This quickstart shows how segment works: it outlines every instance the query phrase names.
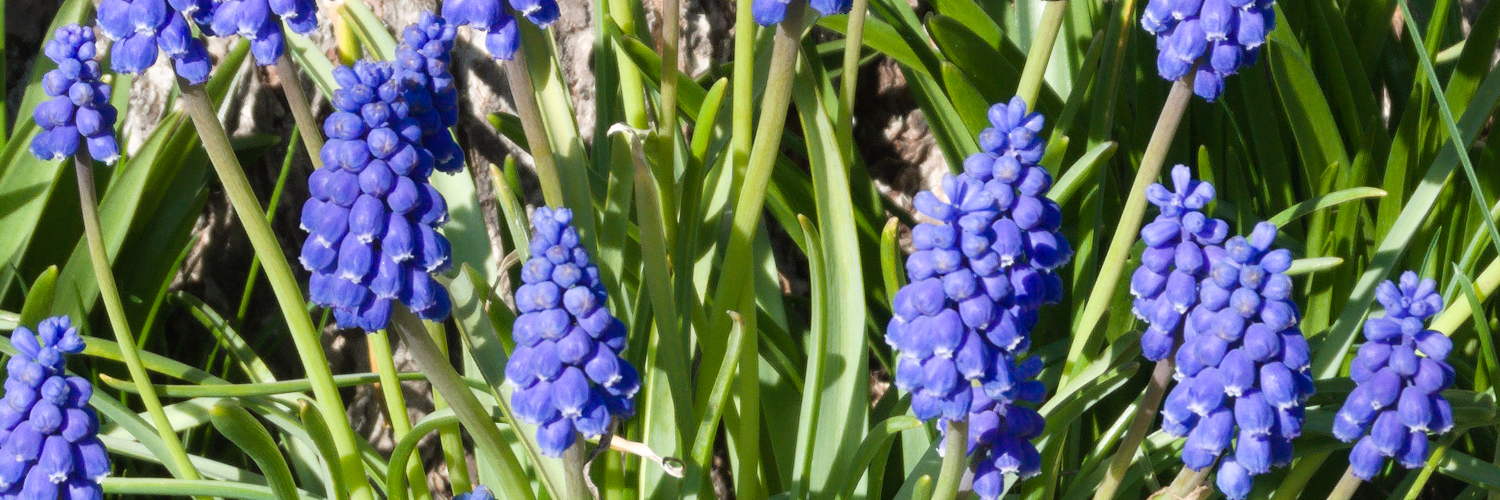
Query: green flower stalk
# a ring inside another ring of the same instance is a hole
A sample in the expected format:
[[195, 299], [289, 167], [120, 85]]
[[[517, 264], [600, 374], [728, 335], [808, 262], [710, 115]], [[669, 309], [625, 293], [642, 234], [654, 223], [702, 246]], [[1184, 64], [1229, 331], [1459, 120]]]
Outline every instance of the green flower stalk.
[[321, 414], [330, 427], [339, 462], [331, 466], [349, 488], [350, 498], [356, 500], [373, 498], [363, 467], [357, 444], [358, 439], [348, 421], [344, 404], [340, 397], [322, 347], [321, 335], [308, 313], [300, 286], [258, 201], [202, 86], [179, 79], [182, 105], [194, 123], [204, 147], [240, 222], [245, 228], [256, 254], [261, 260], [310, 382]]
[[119, 158], [117, 142], [113, 134], [116, 112], [109, 102], [110, 86], [98, 80], [102, 73], [96, 58], [95, 38], [90, 28], [72, 24], [58, 29], [44, 51], [59, 66], [43, 77], [44, 89], [52, 98], [35, 109], [36, 122], [47, 131], [36, 136], [32, 145], [33, 154], [44, 160], [72, 156], [75, 164], [80, 200], [80, 208], [91, 263], [113, 332], [128, 370], [151, 420], [169, 453], [170, 467], [177, 476], [190, 480], [202, 478], [189, 459], [178, 436], [174, 431], [143, 364], [112, 273], [102, 234], [91, 159], [92, 154], [105, 163], [113, 163]]

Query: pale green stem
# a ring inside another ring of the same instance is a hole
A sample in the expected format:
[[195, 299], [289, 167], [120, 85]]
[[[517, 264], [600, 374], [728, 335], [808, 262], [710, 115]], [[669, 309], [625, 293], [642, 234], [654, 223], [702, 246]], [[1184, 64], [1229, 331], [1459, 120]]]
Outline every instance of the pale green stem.
[[1018, 85], [1016, 95], [1022, 99], [1033, 112], [1037, 107], [1037, 99], [1055, 44], [1067, 6], [1066, 0], [1043, 1], [1045, 5], [1036, 36], [1032, 41]]
[[[383, 330], [368, 334], [366, 338], [372, 360], [375, 364], [374, 370], [380, 377], [379, 387], [390, 419], [393, 442], [400, 442], [411, 430], [412, 426], [394, 360], [388, 334]], [[422, 499], [430, 498], [430, 492], [426, 486], [425, 474], [420, 460], [411, 460], [407, 462], [406, 473], [415, 498]]]
[[533, 161], [534, 170], [541, 186], [546, 204], [555, 207], [562, 207], [566, 205], [557, 165], [535, 97], [534, 88], [527, 67], [524, 51], [517, 51], [512, 61], [506, 65], [505, 71], [517, 113], [522, 126]]
[[1197, 470], [1193, 470], [1184, 466], [1168, 487], [1152, 495], [1153, 498], [1171, 500], [1187, 499], [1203, 482], [1213, 469], [1212, 465]]
[[841, 144], [849, 148], [844, 154], [847, 163], [851, 163], [854, 156], [853, 127], [853, 119], [863, 34], [868, 4], [868, 0], [853, 0], [848, 20], [842, 64], [840, 87], [840, 98], [841, 108], [837, 127]]
[[942, 444], [944, 453], [939, 475], [931, 500], [952, 500], [956, 498], [961, 481], [968, 463], [967, 449], [967, 423], [960, 421], [948, 421], [945, 437]]
[[731, 118], [731, 133], [729, 149], [733, 175], [731, 181], [731, 185], [736, 185], [744, 178], [752, 143], [752, 130], [757, 107], [754, 101], [755, 43], [757, 24], [754, 20], [752, 10], [752, 0], [736, 0], [734, 55], [732, 70], [731, 92], [733, 112]]
[[1351, 465], [1345, 472], [1335, 487], [1330, 493], [1326, 500], [1348, 500], [1352, 498], [1360, 486], [1364, 481], [1354, 474]]
[[151, 420], [169, 453], [175, 474], [182, 479], [194, 480], [202, 478], [187, 455], [165, 412], [147, 371], [141, 361], [125, 310], [117, 289], [103, 241], [102, 231], [99, 219], [95, 184], [92, 167], [86, 155], [81, 152], [74, 157], [80, 200], [80, 208], [93, 269], [111, 326], [127, 369]]
[[1142, 158], [1139, 168], [1111, 240], [1105, 257], [1074, 333], [1060, 387], [1066, 387], [1070, 380], [1087, 361], [1085, 353], [1101, 320], [1112, 304], [1116, 289], [1128, 260], [1146, 211], [1146, 188], [1157, 180], [1176, 131], [1192, 97], [1191, 73], [1187, 78], [1174, 82]]
[[[451, 489], [455, 494], [471, 490], [472, 486], [467, 465], [466, 454], [460, 429], [458, 423], [438, 426], [438, 430], [441, 447], [444, 453], [444, 458], [448, 466], [448, 476]], [[449, 353], [446, 335], [446, 331], [441, 323], [435, 322], [426, 322], [429, 336], [442, 354], [447, 357]], [[441, 395], [433, 393], [432, 398], [435, 411], [439, 411], [450, 407]]]
[[584, 474], [586, 441], [580, 436], [575, 435], [575, 443], [564, 451], [562, 458], [564, 475], [566, 498], [571, 499], [586, 499], [597, 498], [597, 494], [594, 492]]
[[305, 146], [310, 161], [315, 168], [320, 168], [324, 165], [319, 154], [324, 143], [320, 128], [310, 106], [310, 102], [301, 84], [296, 65], [288, 55], [284, 54], [275, 61], [274, 69], [280, 80], [282, 89], [294, 118], [296, 127]]
[[501, 464], [499, 469], [501, 484], [495, 486], [497, 491], [502, 491], [510, 497], [526, 500], [533, 499], [530, 479], [520, 466], [514, 454], [494, 424], [491, 416], [483, 407], [430, 336], [421, 321], [402, 305], [397, 305], [393, 308], [390, 329], [398, 334], [422, 372], [426, 375], [436, 392], [443, 395], [453, 412], [468, 431], [478, 447], [485, 448], [498, 457]]
[[[677, 131], [677, 109], [680, 33], [680, 0], [661, 0], [661, 34], [662, 38], [660, 88], [661, 96], [661, 105], [659, 110], [659, 132], [669, 146], [674, 144]], [[676, 147], [666, 147], [662, 154], [666, 155], [663, 164], [671, 166]]]
[[205, 150], [231, 204], [264, 268], [313, 389], [322, 416], [328, 423], [338, 455], [337, 473], [341, 474], [352, 500], [367, 500], [372, 498], [372, 492], [365, 476], [357, 439], [348, 421], [344, 405], [334, 384], [328, 361], [322, 349], [321, 336], [308, 313], [299, 284], [259, 203], [202, 86], [179, 80], [181, 103], [193, 121]]
[[[760, 221], [767, 186], [777, 157], [787, 114], [800, 39], [807, 22], [805, 2], [795, 1], [788, 8], [786, 17], [777, 28], [765, 91], [761, 102], [761, 114], [743, 178], [739, 182], [740, 188], [714, 303], [717, 307], [735, 310], [742, 317], [746, 333], [738, 369], [735, 416], [738, 424], [729, 429], [735, 457], [733, 475], [737, 484], [737, 497], [758, 498], [763, 496], [759, 466], [760, 428], [758, 351], [755, 324], [756, 313], [754, 286], [753, 240]], [[718, 315], [711, 334], [702, 336], [704, 358], [711, 365], [724, 354], [725, 340], [732, 327], [729, 315]], [[705, 373], [699, 379], [700, 394], [706, 395], [715, 373]]]
[[[241, 300], [236, 312], [236, 325], [243, 325], [259, 277], [261, 265], [258, 257], [252, 255], [251, 264], [245, 280], [246, 284], [242, 292]], [[289, 154], [285, 156], [278, 175], [275, 188], [268, 202], [269, 209], [266, 214], [266, 219], [269, 223], [274, 219], [275, 209], [278, 205], [287, 179], [291, 170], [292, 156]], [[300, 135], [294, 135], [289, 138], [288, 148], [297, 148], [300, 141]]]
[[[1450, 336], [1464, 323], [1473, 318], [1470, 302], [1466, 300], [1454, 300], [1432, 323], [1430, 328]], [[1475, 291], [1481, 302], [1486, 301], [1500, 283], [1500, 257], [1490, 263], [1474, 280]]]
[[1136, 452], [1151, 428], [1167, 386], [1171, 383], [1173, 367], [1171, 356], [1157, 362], [1150, 381], [1137, 406], [1136, 414], [1121, 444], [1112, 458], [1103, 481], [1099, 486], [1093, 498], [1097, 500], [1110, 500], [1114, 497], [1132, 462]]

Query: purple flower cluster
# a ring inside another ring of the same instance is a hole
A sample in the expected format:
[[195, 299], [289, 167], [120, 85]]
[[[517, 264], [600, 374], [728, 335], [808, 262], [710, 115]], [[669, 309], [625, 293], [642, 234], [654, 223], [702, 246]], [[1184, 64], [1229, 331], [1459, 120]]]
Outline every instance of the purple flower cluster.
[[459, 171], [463, 166], [463, 154], [448, 129], [458, 123], [458, 94], [450, 71], [451, 55], [457, 29], [431, 12], [425, 12], [417, 23], [409, 26], [402, 32], [402, 41], [397, 50], [396, 62], [400, 76], [412, 89], [406, 96], [411, 113], [420, 123], [424, 133], [421, 143], [434, 157], [434, 167], [440, 171], [450, 173]]
[[1208, 101], [1214, 101], [1223, 91], [1225, 78], [1254, 63], [1262, 46], [1275, 25], [1274, 0], [1150, 0], [1140, 19], [1143, 28], [1157, 37], [1157, 68], [1161, 77], [1173, 82], [1195, 71], [1194, 92]]
[[103, 492], [99, 482], [110, 473], [110, 461], [103, 444], [97, 439], [98, 419], [89, 404], [93, 389], [88, 381], [65, 373], [65, 357], [83, 351], [84, 341], [67, 317], [55, 317], [42, 320], [35, 332], [23, 326], [12, 331], [11, 341], [17, 352], [7, 363], [3, 398], [0, 402], [0, 481], [0, 498], [92, 500], [102, 498]]
[[1452, 341], [1440, 332], [1426, 329], [1425, 320], [1442, 310], [1443, 302], [1433, 279], [1419, 280], [1415, 273], [1408, 271], [1399, 276], [1399, 284], [1385, 281], [1377, 289], [1377, 298], [1386, 310], [1385, 316], [1368, 320], [1364, 329], [1367, 342], [1361, 346], [1349, 369], [1356, 386], [1335, 417], [1334, 435], [1345, 443], [1358, 440], [1349, 457], [1354, 475], [1366, 480], [1372, 479], [1383, 467], [1388, 457], [1394, 457], [1399, 464], [1408, 469], [1423, 467], [1429, 452], [1428, 433], [1446, 433], [1454, 424], [1451, 405], [1439, 392], [1453, 384], [1454, 370], [1445, 360], [1452, 348]]
[[533, 234], [530, 243], [531, 256], [523, 265], [521, 277], [524, 284], [517, 289], [514, 299], [521, 314], [514, 323], [513, 333], [516, 346], [505, 368], [507, 382], [517, 387], [511, 399], [519, 420], [539, 426], [536, 439], [545, 455], [558, 456], [575, 442], [577, 432], [589, 437], [605, 434], [613, 417], [626, 418], [634, 414], [633, 398], [640, 385], [638, 372], [618, 354], [626, 347], [626, 327], [612, 315], [606, 304], [607, 294], [600, 281], [598, 268], [592, 264], [588, 252], [580, 246], [579, 234], [572, 226], [572, 211], [538, 207], [531, 216]]
[[1041, 382], [1034, 379], [1043, 367], [1041, 359], [1033, 357], [1018, 363], [1012, 363], [1007, 375], [1018, 382], [1013, 389], [994, 399], [984, 390], [974, 387], [968, 429], [968, 451], [975, 456], [973, 490], [980, 498], [997, 499], [1004, 489], [1004, 475], [1013, 474], [1025, 479], [1040, 473], [1040, 453], [1030, 441], [1041, 435], [1045, 424], [1043, 417], [1033, 409], [1019, 403], [1041, 404], [1046, 389]]
[[[753, 0], [752, 5], [752, 14], [756, 22], [764, 27], [778, 24], [785, 19], [790, 0]], [[810, 0], [808, 5], [821, 15], [827, 16], [849, 12], [852, 6], [852, 0]]]
[[1141, 230], [1140, 235], [1146, 247], [1141, 258], [1141, 264], [1132, 276], [1130, 289], [1135, 298], [1132, 311], [1149, 325], [1141, 340], [1143, 355], [1151, 361], [1159, 361], [1171, 355], [1186, 315], [1198, 302], [1199, 283], [1208, 277], [1210, 268], [1205, 248], [1220, 245], [1228, 234], [1228, 225], [1223, 220], [1208, 218], [1202, 210], [1216, 195], [1211, 183], [1192, 179], [1188, 166], [1178, 165], [1172, 169], [1173, 191], [1159, 183], [1150, 185], [1146, 192], [1148, 200], [1160, 210], [1157, 218]]
[[452, 0], [443, 3], [442, 16], [457, 26], [469, 26], [486, 33], [485, 45], [493, 58], [510, 61], [520, 45], [520, 34], [516, 19], [511, 10], [544, 30], [560, 17], [560, 9], [556, 0]]
[[119, 150], [113, 128], [117, 113], [109, 101], [111, 86], [100, 81], [101, 69], [96, 59], [95, 37], [91, 28], [70, 24], [56, 29], [52, 39], [45, 44], [44, 53], [57, 64], [57, 68], [47, 72], [42, 79], [43, 90], [49, 98], [33, 109], [33, 120], [43, 130], [32, 140], [31, 151], [36, 157], [45, 160], [59, 160], [75, 154], [81, 141], [85, 143], [90, 156], [109, 165], [119, 158]]
[[112, 47], [111, 66], [113, 70], [124, 73], [138, 74], [154, 64], [160, 51], [173, 60], [176, 74], [193, 85], [207, 82], [211, 69], [211, 62], [202, 40], [194, 37], [186, 15], [201, 14], [203, 7], [196, 0], [101, 0], [97, 9], [97, 22], [106, 36], [118, 42]]
[[495, 500], [496, 498], [492, 491], [484, 486], [477, 486], [475, 489], [467, 493], [460, 494], [454, 497], [454, 500]]
[[988, 112], [992, 126], [979, 134], [983, 151], [966, 159], [964, 173], [943, 179], [944, 202], [931, 192], [921, 192], [914, 200], [917, 210], [934, 220], [912, 228], [914, 251], [905, 265], [911, 282], [897, 293], [885, 340], [899, 353], [896, 375], [896, 386], [912, 394], [912, 412], [921, 419], [970, 420], [972, 451], [981, 453], [975, 464], [998, 495], [998, 471], [1028, 475], [1039, 469], [1038, 453], [1029, 441], [1039, 432], [1040, 416], [1020, 403], [1039, 403], [1046, 390], [1035, 378], [1041, 367], [1040, 359], [1019, 360], [1030, 345], [1030, 334], [1043, 304], [1061, 300], [1062, 283], [1053, 270], [1071, 258], [1071, 249], [1058, 230], [1062, 216], [1058, 205], [1045, 197], [1053, 179], [1038, 163], [1044, 147], [1037, 135], [1045, 125], [1042, 115], [1027, 112], [1025, 103], [1017, 99], [994, 105]]
[[338, 326], [373, 331], [386, 327], [394, 301], [400, 301], [422, 319], [439, 320], [446, 318], [452, 305], [446, 291], [431, 275], [445, 270], [450, 264], [450, 244], [437, 230], [448, 218], [446, 202], [428, 181], [435, 160], [421, 143], [425, 132], [406, 99], [410, 91], [390, 63], [365, 61], [333, 70], [339, 87], [331, 100], [335, 110], [323, 123], [328, 140], [320, 152], [324, 165], [309, 177], [310, 198], [302, 207], [301, 226], [309, 235], [301, 250], [300, 261], [311, 273], [310, 300], [333, 309]]
[[1285, 274], [1292, 260], [1289, 250], [1272, 248], [1278, 228], [1264, 221], [1255, 227], [1249, 238], [1235, 236], [1223, 245], [1204, 248], [1210, 264], [1209, 277], [1200, 284], [1198, 303], [1185, 317], [1184, 343], [1175, 356], [1178, 385], [1168, 394], [1163, 410], [1163, 430], [1172, 435], [1187, 438], [1181, 457], [1186, 467], [1198, 471], [1219, 461], [1216, 483], [1220, 491], [1233, 500], [1247, 497], [1253, 477], [1290, 462], [1292, 455], [1292, 440], [1301, 433], [1306, 398], [1313, 393], [1308, 344], [1298, 328], [1298, 310], [1290, 298], [1293, 283]]
[[286, 52], [282, 25], [299, 34], [307, 34], [317, 28], [316, 6], [313, 0], [177, 0], [182, 1], [204, 3], [212, 1], [212, 5], [202, 5], [199, 9], [183, 11], [193, 15], [200, 29], [206, 27], [205, 33], [217, 36], [238, 35], [251, 41], [251, 51], [258, 65], [271, 65]]

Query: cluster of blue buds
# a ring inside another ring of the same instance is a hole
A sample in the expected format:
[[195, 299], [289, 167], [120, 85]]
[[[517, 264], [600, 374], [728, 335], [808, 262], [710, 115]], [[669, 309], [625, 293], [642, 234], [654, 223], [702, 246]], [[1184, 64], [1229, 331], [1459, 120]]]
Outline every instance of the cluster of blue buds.
[[1250, 493], [1252, 477], [1289, 463], [1292, 456], [1292, 439], [1300, 435], [1307, 397], [1313, 393], [1308, 344], [1298, 328], [1298, 310], [1290, 298], [1292, 283], [1285, 273], [1292, 260], [1289, 250], [1272, 248], [1278, 228], [1264, 221], [1255, 227], [1249, 238], [1237, 236], [1225, 242], [1224, 247], [1210, 246], [1205, 249], [1211, 266], [1208, 278], [1201, 283], [1198, 304], [1188, 313], [1183, 330], [1184, 343], [1175, 356], [1178, 385], [1168, 394], [1163, 410], [1163, 430], [1172, 435], [1187, 438], [1181, 458], [1189, 469], [1200, 470], [1220, 461], [1216, 479], [1218, 489], [1231, 499], [1243, 499]]
[[285, 53], [285, 42], [282, 30], [282, 22], [292, 31], [301, 34], [309, 33], [317, 28], [316, 6], [313, 0], [175, 0], [181, 2], [214, 2], [206, 9], [191, 9], [200, 28], [208, 27], [204, 32], [218, 36], [238, 35], [251, 41], [251, 51], [258, 65], [271, 65]]
[[12, 331], [11, 341], [18, 353], [7, 362], [3, 398], [0, 402], [0, 476], [0, 498], [92, 500], [102, 498], [103, 492], [99, 482], [110, 473], [110, 460], [98, 436], [98, 418], [89, 404], [93, 389], [88, 381], [65, 373], [66, 356], [83, 351], [84, 341], [67, 317], [54, 317], [42, 321], [35, 332], [23, 326]]
[[106, 36], [118, 42], [112, 47], [111, 68], [121, 73], [138, 74], [154, 64], [160, 51], [166, 53], [173, 61], [177, 75], [192, 84], [197, 85], [207, 81], [211, 70], [211, 61], [202, 40], [195, 38], [186, 16], [203, 13], [201, 2], [193, 0], [101, 0], [97, 9], [97, 22]]
[[1041, 359], [1033, 357], [1018, 363], [1013, 363], [1008, 375], [1021, 382], [999, 398], [993, 398], [982, 388], [974, 388], [968, 430], [968, 452], [975, 456], [973, 490], [979, 497], [988, 500], [998, 498], [1004, 489], [1004, 476], [1009, 474], [1025, 478], [1037, 475], [1040, 471], [1040, 453], [1031, 441], [1041, 435], [1045, 425], [1043, 417], [1036, 411], [1019, 403], [1041, 404], [1046, 389], [1041, 382], [1034, 379], [1043, 367]]
[[1172, 82], [1195, 72], [1194, 92], [1208, 101], [1214, 101], [1223, 91], [1225, 78], [1254, 63], [1262, 46], [1275, 25], [1274, 0], [1150, 0], [1140, 19], [1143, 28], [1157, 37], [1157, 68], [1161, 77]]
[[[769, 26], [781, 23], [785, 18], [791, 0], [753, 0], [752, 5], [752, 15], [756, 22], [763, 26]], [[852, 7], [852, 0], [810, 0], [808, 5], [823, 16], [848, 13]]]
[[913, 200], [918, 211], [934, 220], [912, 228], [914, 251], [905, 265], [911, 282], [896, 294], [885, 340], [898, 351], [896, 386], [912, 394], [911, 407], [917, 418], [970, 421], [970, 453], [976, 453], [976, 491], [988, 499], [1000, 493], [1003, 472], [1028, 476], [1039, 470], [1039, 455], [1030, 441], [1040, 433], [1041, 417], [1022, 404], [1040, 403], [1046, 388], [1035, 378], [1043, 365], [1039, 358], [1020, 359], [1030, 346], [1030, 334], [1042, 305], [1062, 299], [1062, 283], [1053, 270], [1067, 262], [1073, 251], [1058, 230], [1062, 214], [1057, 204], [1045, 197], [1053, 178], [1039, 164], [1045, 145], [1038, 136], [1045, 122], [1041, 115], [1029, 112], [1019, 98], [992, 106], [988, 113], [992, 126], [979, 135], [983, 151], [965, 160], [965, 173], [943, 179], [944, 202], [931, 192], [922, 192]]
[[520, 34], [516, 19], [510, 10], [543, 29], [547, 28], [561, 16], [557, 0], [452, 0], [443, 3], [442, 16], [457, 26], [469, 26], [486, 33], [485, 45], [493, 58], [510, 61], [520, 45]]
[[402, 41], [397, 50], [396, 62], [400, 77], [412, 87], [406, 98], [412, 114], [421, 124], [424, 133], [422, 144], [433, 155], [436, 169], [443, 172], [456, 172], [463, 168], [463, 154], [448, 129], [457, 124], [459, 116], [458, 95], [450, 70], [451, 54], [457, 29], [431, 12], [425, 12], [417, 24], [408, 26], [402, 33]]
[[1350, 455], [1351, 468], [1356, 476], [1369, 481], [1382, 469], [1387, 457], [1394, 457], [1399, 464], [1408, 469], [1423, 467], [1429, 452], [1428, 433], [1446, 433], [1454, 424], [1451, 405], [1439, 392], [1453, 384], [1454, 370], [1445, 360], [1452, 348], [1452, 341], [1440, 332], [1426, 329], [1425, 321], [1443, 309], [1443, 302], [1433, 279], [1418, 280], [1416, 273], [1408, 271], [1400, 275], [1399, 284], [1385, 281], [1377, 289], [1377, 298], [1386, 310], [1385, 316], [1368, 320], [1364, 329], [1367, 342], [1361, 346], [1350, 366], [1351, 376], [1357, 385], [1335, 417], [1333, 435], [1345, 442], [1358, 441]]
[[454, 500], [496, 500], [495, 494], [485, 486], [477, 486], [475, 489], [467, 493], [460, 494], [454, 497]]
[[1215, 191], [1210, 183], [1193, 179], [1187, 166], [1177, 165], [1172, 169], [1173, 191], [1156, 182], [1146, 189], [1147, 199], [1160, 210], [1157, 218], [1141, 230], [1140, 234], [1145, 246], [1140, 265], [1132, 276], [1130, 289], [1135, 298], [1132, 311], [1149, 325], [1141, 340], [1143, 356], [1152, 361], [1159, 361], [1171, 355], [1184, 319], [1190, 309], [1198, 303], [1199, 283], [1208, 277], [1210, 268], [1205, 248], [1222, 244], [1228, 232], [1228, 224], [1221, 220], [1210, 218], [1203, 213], [1204, 207], [1215, 198]]
[[545, 455], [558, 456], [574, 443], [577, 432], [591, 438], [608, 432], [613, 417], [627, 418], [634, 414], [633, 397], [641, 385], [637, 371], [618, 354], [626, 347], [626, 327], [612, 315], [606, 304], [607, 294], [599, 278], [599, 271], [581, 244], [569, 209], [538, 207], [531, 216], [533, 234], [530, 243], [530, 257], [523, 265], [521, 276], [523, 283], [515, 293], [515, 302], [521, 314], [515, 321], [513, 333], [516, 346], [505, 368], [506, 380], [517, 388], [511, 399], [519, 420], [539, 426], [536, 439]]
[[43, 90], [50, 98], [33, 109], [33, 120], [43, 130], [32, 140], [31, 151], [36, 157], [45, 160], [59, 160], [75, 154], [81, 141], [85, 142], [90, 156], [107, 164], [113, 163], [120, 155], [113, 128], [117, 113], [109, 101], [111, 90], [109, 85], [100, 81], [101, 69], [96, 59], [95, 37], [92, 29], [75, 24], [70, 24], [57, 29], [53, 38], [45, 44], [44, 53], [57, 64], [57, 68], [47, 72], [42, 79]]
[[428, 180], [434, 164], [432, 155], [421, 145], [424, 131], [405, 98], [409, 91], [390, 63], [365, 61], [335, 69], [333, 75], [340, 87], [331, 99], [335, 110], [323, 123], [328, 140], [320, 152], [324, 165], [309, 177], [310, 198], [301, 211], [301, 227], [310, 234], [301, 250], [300, 261], [311, 273], [310, 300], [333, 309], [338, 326], [373, 331], [386, 327], [394, 301], [400, 301], [422, 319], [437, 320], [447, 318], [452, 304], [446, 290], [430, 275], [446, 270], [450, 263], [450, 244], [437, 230], [448, 218], [446, 202]]

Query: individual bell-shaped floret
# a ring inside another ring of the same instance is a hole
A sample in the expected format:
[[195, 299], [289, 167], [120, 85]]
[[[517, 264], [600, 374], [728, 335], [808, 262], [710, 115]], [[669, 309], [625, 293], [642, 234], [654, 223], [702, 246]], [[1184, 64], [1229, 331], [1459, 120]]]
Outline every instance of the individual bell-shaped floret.
[[[1291, 300], [1275, 288], [1290, 283], [1285, 274], [1292, 260], [1289, 251], [1273, 248], [1276, 226], [1261, 222], [1248, 238], [1236, 236], [1220, 246], [1203, 246], [1208, 271], [1200, 284], [1199, 299], [1181, 318], [1182, 344], [1175, 354], [1177, 385], [1167, 394], [1162, 411], [1164, 432], [1187, 439], [1181, 452], [1184, 465], [1197, 471], [1218, 463], [1216, 485], [1228, 498], [1241, 499], [1248, 495], [1253, 477], [1290, 463], [1293, 439], [1300, 435], [1305, 415], [1305, 401], [1313, 392], [1307, 341], [1297, 328], [1298, 312]], [[1174, 204], [1201, 210], [1204, 200], [1183, 203], [1184, 197]]]
[[7, 363], [4, 399], [0, 401], [0, 498], [47, 498], [94, 499], [103, 497], [100, 482], [110, 471], [110, 460], [97, 436], [99, 425], [95, 411], [88, 404], [93, 389], [87, 380], [65, 373], [65, 357], [83, 351], [84, 341], [67, 317], [52, 317], [42, 321], [34, 331], [21, 325], [12, 332], [11, 341], [17, 352]]
[[1350, 454], [1351, 469], [1360, 478], [1370, 480], [1382, 469], [1387, 458], [1393, 458], [1406, 469], [1419, 468], [1425, 463], [1430, 446], [1428, 435], [1445, 433], [1453, 427], [1452, 407], [1440, 392], [1453, 384], [1454, 371], [1445, 359], [1452, 348], [1451, 340], [1439, 332], [1426, 329], [1425, 321], [1442, 310], [1443, 302], [1433, 279], [1419, 279], [1415, 272], [1405, 271], [1396, 282], [1386, 281], [1377, 286], [1376, 297], [1385, 309], [1384, 316], [1367, 320], [1364, 330], [1366, 342], [1360, 346], [1350, 368], [1356, 386], [1334, 417], [1334, 436], [1346, 442], [1358, 442]]
[[1190, 71], [1194, 73], [1194, 92], [1209, 101], [1214, 101], [1221, 95], [1227, 77], [1254, 63], [1262, 46], [1275, 25], [1274, 0], [1150, 0], [1141, 16], [1142, 28], [1156, 36], [1158, 73], [1162, 78], [1173, 81], [1186, 77]]
[[455, 26], [468, 26], [485, 33], [485, 46], [493, 58], [503, 60], [511, 60], [520, 45], [520, 35], [516, 17], [521, 17], [544, 30], [561, 16], [557, 0], [451, 0], [443, 3], [441, 15]]
[[329, 138], [320, 152], [325, 164], [308, 178], [311, 198], [303, 205], [301, 227], [310, 234], [302, 247], [300, 261], [310, 273], [309, 294], [312, 302], [332, 309], [338, 326], [373, 331], [386, 327], [394, 304], [400, 301], [421, 319], [444, 320], [452, 307], [447, 291], [431, 276], [449, 268], [451, 245], [438, 230], [448, 217], [444, 197], [428, 182], [435, 161], [421, 141], [424, 131], [420, 121], [412, 116], [408, 96], [427, 94], [408, 80], [396, 77], [391, 63], [360, 61], [355, 66], [335, 68], [334, 77], [339, 86], [332, 99], [335, 110], [323, 123]]
[[530, 243], [531, 257], [522, 265], [522, 283], [513, 296], [520, 313], [512, 329], [516, 346], [505, 366], [506, 381], [516, 387], [511, 399], [518, 419], [538, 427], [536, 437], [542, 452], [550, 456], [558, 456], [575, 442], [577, 433], [591, 438], [605, 434], [614, 418], [629, 418], [634, 412], [633, 398], [640, 386], [639, 373], [620, 354], [626, 346], [625, 326], [611, 314], [599, 272], [581, 243], [569, 209], [537, 208], [531, 216], [533, 233]]
[[285, 52], [285, 41], [282, 29], [283, 24], [292, 31], [301, 34], [309, 33], [317, 28], [316, 6], [313, 0], [212, 0], [207, 13], [193, 16], [205, 33], [218, 36], [240, 35], [251, 42], [251, 51], [257, 64], [264, 66], [274, 64]]
[[1142, 228], [1140, 236], [1146, 247], [1141, 256], [1141, 263], [1132, 276], [1130, 288], [1135, 300], [1131, 311], [1148, 324], [1141, 340], [1143, 356], [1152, 361], [1159, 361], [1171, 355], [1177, 344], [1188, 311], [1198, 303], [1200, 294], [1199, 284], [1209, 275], [1210, 268], [1206, 247], [1221, 245], [1228, 232], [1228, 225], [1224, 221], [1208, 217], [1203, 211], [1206, 205], [1214, 199], [1215, 191], [1210, 183], [1193, 179], [1187, 166], [1177, 165], [1171, 171], [1173, 189], [1154, 183], [1146, 190], [1147, 198], [1160, 211], [1156, 219]]
[[104, 34], [116, 42], [111, 49], [111, 66], [114, 71], [138, 75], [155, 63], [159, 52], [164, 53], [172, 60], [177, 75], [192, 85], [204, 84], [208, 79], [212, 64], [202, 40], [194, 36], [187, 16], [194, 15], [202, 5], [192, 0], [101, 0], [97, 8], [97, 22]]
[[110, 102], [111, 86], [100, 81], [101, 69], [96, 57], [95, 37], [91, 28], [73, 24], [59, 27], [44, 48], [44, 54], [58, 65], [43, 76], [42, 87], [48, 98], [33, 110], [33, 120], [42, 130], [31, 142], [31, 151], [37, 158], [45, 160], [60, 160], [77, 153], [80, 143], [84, 144], [90, 157], [108, 164], [114, 163], [119, 158], [119, 149], [114, 130], [116, 111]]
[[[757, 23], [763, 26], [772, 26], [780, 23], [785, 19], [791, 0], [754, 0], [751, 5], [753, 17]], [[808, 4], [817, 14], [825, 16], [846, 13], [852, 8], [852, 0], [810, 0]]]
[[469, 492], [460, 494], [455, 496], [453, 500], [495, 500], [496, 498], [493, 492], [486, 487], [487, 486], [476, 486], [475, 489]]

